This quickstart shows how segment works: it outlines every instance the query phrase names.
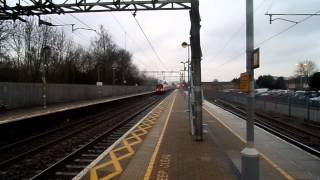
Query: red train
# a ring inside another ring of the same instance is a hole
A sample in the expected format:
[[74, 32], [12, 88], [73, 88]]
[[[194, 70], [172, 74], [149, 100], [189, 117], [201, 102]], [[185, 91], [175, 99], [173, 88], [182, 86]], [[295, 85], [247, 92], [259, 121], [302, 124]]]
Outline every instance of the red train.
[[155, 89], [155, 93], [158, 94], [163, 94], [174, 89], [173, 86], [171, 86], [167, 84], [157, 84]]

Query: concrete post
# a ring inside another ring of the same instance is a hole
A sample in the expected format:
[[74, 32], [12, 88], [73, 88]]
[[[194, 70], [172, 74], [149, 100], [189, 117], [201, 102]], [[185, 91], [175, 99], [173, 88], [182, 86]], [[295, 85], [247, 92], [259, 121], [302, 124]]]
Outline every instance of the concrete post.
[[242, 162], [241, 169], [241, 175], [243, 180], [259, 180], [259, 153], [254, 147], [254, 78], [253, 61], [254, 39], [254, 32], [253, 9], [253, 0], [246, 0], [246, 56], [247, 72], [250, 78], [250, 89], [249, 93], [247, 97], [247, 120], [246, 126], [247, 132], [246, 137], [247, 143], [245, 149], [241, 153], [241, 158]]

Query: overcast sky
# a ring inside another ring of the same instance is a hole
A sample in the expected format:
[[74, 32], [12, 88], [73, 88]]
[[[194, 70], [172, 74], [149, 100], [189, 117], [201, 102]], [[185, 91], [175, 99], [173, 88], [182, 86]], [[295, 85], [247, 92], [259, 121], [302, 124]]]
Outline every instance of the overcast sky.
[[[181, 70], [183, 65], [179, 62], [187, 60], [187, 50], [181, 47], [181, 43], [188, 40], [190, 28], [189, 14], [188, 11], [150, 11], [144, 12], [138, 11], [136, 16], [151, 42], [168, 69], [164, 68], [156, 57], [143, 35], [131, 14], [126, 12], [75, 14], [75, 16], [83, 21], [91, 27], [97, 30], [100, 24], [106, 27], [116, 43], [120, 46], [130, 51], [133, 55], [135, 64], [142, 70]], [[320, 5], [319, 0], [254, 0], [255, 14], [255, 46], [260, 47], [261, 55], [261, 63], [260, 68], [255, 71], [257, 76], [266, 74], [288, 77], [294, 75], [295, 64], [304, 60], [313, 60], [320, 69], [320, 16], [314, 16], [302, 23], [300, 23], [280, 35], [265, 42], [263, 42], [276, 34], [295, 24], [284, 21], [275, 21], [269, 25], [269, 17], [264, 15], [268, 11], [271, 13], [314, 13], [320, 10]], [[229, 81], [245, 71], [245, 0], [200, 0], [200, 11], [202, 20], [201, 37], [201, 41], [203, 54], [202, 67], [202, 81], [211, 81], [214, 79], [221, 81]], [[64, 27], [70, 36], [77, 42], [89, 47], [89, 42], [96, 34], [93, 32], [81, 30], [71, 33], [71, 27]], [[53, 23], [75, 23], [79, 27], [86, 27], [70, 15], [50, 16]], [[284, 18], [299, 22], [307, 16], [302, 16], [294, 17], [286, 16]]]

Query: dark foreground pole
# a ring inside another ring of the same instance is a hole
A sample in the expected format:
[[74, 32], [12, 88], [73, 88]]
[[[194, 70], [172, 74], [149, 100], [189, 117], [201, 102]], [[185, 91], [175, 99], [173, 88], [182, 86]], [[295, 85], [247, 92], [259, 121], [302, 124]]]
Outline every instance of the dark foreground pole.
[[200, 41], [200, 28], [201, 28], [200, 24], [201, 18], [200, 20], [199, 5], [199, 1], [197, 0], [192, 0], [191, 3], [190, 20], [191, 18], [191, 35], [190, 39], [191, 45], [191, 57], [192, 75], [194, 75], [192, 79], [193, 81], [194, 96], [195, 100], [194, 109], [195, 120], [194, 124], [195, 130], [195, 135], [194, 137], [196, 141], [202, 141], [203, 139], [202, 117], [202, 103], [201, 82], [201, 61], [202, 55]]

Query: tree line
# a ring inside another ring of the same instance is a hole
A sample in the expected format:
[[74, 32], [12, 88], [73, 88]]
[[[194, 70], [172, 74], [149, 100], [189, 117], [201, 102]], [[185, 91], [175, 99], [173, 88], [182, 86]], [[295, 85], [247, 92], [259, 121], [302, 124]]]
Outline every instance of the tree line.
[[[283, 77], [275, 77], [271, 75], [262, 75], [258, 77], [255, 81], [255, 88], [259, 88], [278, 89], [287, 89], [288, 84], [292, 83], [299, 86], [295, 86], [296, 90], [298, 88], [303, 89], [302, 84], [308, 84], [310, 90], [320, 90], [320, 73], [317, 68], [316, 63], [310, 60], [305, 60], [307, 61], [302, 61], [296, 64], [295, 75], [295, 76], [286, 79]], [[240, 78], [234, 78], [234, 79], [230, 81], [238, 85], [240, 84]]]
[[[275, 77], [271, 75], [262, 75], [258, 77], [255, 81], [255, 88], [259, 88], [278, 89], [285, 89], [289, 88], [287, 86], [289, 82], [294, 82], [292, 83], [298, 84], [304, 82], [305, 82], [309, 85], [309, 89], [314, 90], [320, 90], [320, 72], [314, 72], [310, 77], [300, 76], [292, 77], [287, 80], [283, 77]], [[234, 79], [230, 81], [232, 82], [239, 85], [240, 83], [240, 78], [234, 78]]]
[[[5, 82], [41, 82], [43, 73], [45, 71], [46, 81], [50, 83], [66, 83], [93, 84], [100, 81], [106, 84], [112, 84], [114, 74], [116, 84], [141, 85], [148, 78], [141, 74], [138, 69], [132, 62], [132, 54], [128, 51], [116, 45], [112, 39], [111, 35], [107, 31], [102, 25], [97, 32], [97, 36], [90, 41], [88, 48], [78, 44], [67, 36], [64, 30], [54, 27], [42, 25], [40, 27], [34, 18], [30, 18], [27, 23], [20, 22], [0, 21], [0, 81]], [[113, 64], [117, 67], [112, 69]]]

